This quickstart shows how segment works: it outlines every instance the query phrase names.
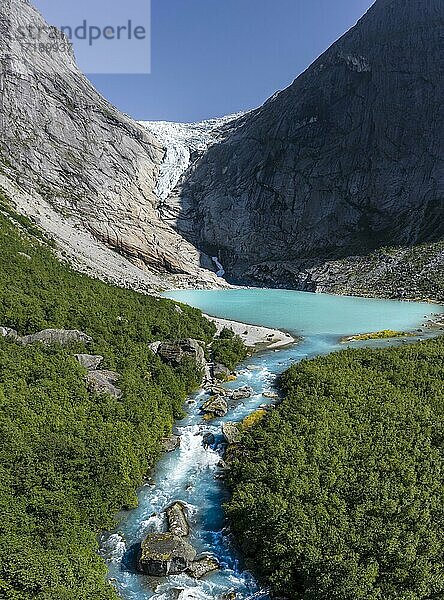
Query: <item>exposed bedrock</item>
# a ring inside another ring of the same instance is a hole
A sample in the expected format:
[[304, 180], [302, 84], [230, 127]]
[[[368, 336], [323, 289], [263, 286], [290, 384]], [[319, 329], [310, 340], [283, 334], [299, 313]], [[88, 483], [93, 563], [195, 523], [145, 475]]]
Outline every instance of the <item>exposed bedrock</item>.
[[[324, 286], [328, 291], [333, 284], [325, 274], [325, 262], [347, 257], [367, 255], [380, 248], [390, 246], [404, 248], [441, 241], [444, 237], [444, 105], [444, 60], [444, 3], [440, 0], [377, 0], [367, 14], [288, 88], [277, 94], [260, 108], [227, 125], [223, 140], [213, 146], [191, 168], [171, 199], [177, 205], [176, 228], [208, 254], [218, 256], [229, 276], [239, 280], [316, 290]], [[431, 249], [419, 287], [427, 284], [427, 277], [444, 264], [440, 245]], [[377, 283], [379, 256], [365, 262], [364, 267]], [[418, 287], [407, 267], [407, 279], [403, 281], [408, 293]], [[344, 275], [356, 281], [353, 264], [343, 263]], [[399, 263], [415, 264], [412, 256], [398, 256]]]
[[[26, 192], [33, 194], [33, 206], [28, 210], [35, 214], [43, 210], [42, 221], [45, 225], [48, 205], [66, 220], [75, 219], [78, 227], [89, 232], [106, 247], [116, 250], [128, 258], [143, 271], [151, 272], [155, 283], [160, 285], [154, 275], [195, 276], [203, 285], [216, 281], [215, 275], [200, 268], [202, 263], [212, 267], [212, 262], [179, 235], [158, 215], [158, 199], [153, 192], [166, 151], [164, 145], [139, 124], [120, 112], [100, 95], [77, 67], [70, 43], [58, 32], [58, 43], [54, 44], [55, 28], [49, 27], [28, 0], [4, 0], [0, 7], [0, 172]], [[19, 32], [29, 28], [40, 29], [39, 47], [20, 41]], [[63, 241], [69, 246], [71, 234], [67, 231]], [[46, 45], [58, 48], [50, 51], [42, 50]], [[61, 237], [64, 228], [59, 227]]]

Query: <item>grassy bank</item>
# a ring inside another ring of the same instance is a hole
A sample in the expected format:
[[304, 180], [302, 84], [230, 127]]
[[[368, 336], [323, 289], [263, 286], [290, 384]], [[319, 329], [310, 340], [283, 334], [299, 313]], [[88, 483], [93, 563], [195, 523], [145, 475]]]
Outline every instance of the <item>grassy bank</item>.
[[247, 558], [276, 594], [294, 600], [425, 600], [444, 597], [444, 481], [444, 337], [403, 347], [379, 350], [349, 350], [296, 365], [284, 375], [282, 383], [286, 398], [273, 413], [243, 435], [243, 449], [236, 454], [229, 477], [233, 495], [227, 509], [234, 531]]
[[[161, 362], [147, 347], [148, 341], [189, 337], [207, 341], [212, 339], [216, 328], [195, 309], [184, 307], [178, 312], [173, 302], [118, 289], [74, 272], [56, 259], [50, 246], [35, 226], [16, 214], [3, 197], [0, 204], [0, 325], [15, 328], [21, 335], [47, 328], [81, 329], [94, 339], [88, 347], [78, 344], [68, 348], [35, 345], [23, 347], [7, 339], [0, 338], [0, 513], [0, 597], [15, 600], [106, 600], [117, 597], [105, 580], [106, 567], [97, 555], [97, 533], [114, 526], [113, 515], [122, 507], [133, 507], [136, 502], [135, 490], [158, 456], [161, 438], [170, 432], [173, 420], [182, 414], [182, 404], [188, 392], [199, 384], [201, 376], [193, 362], [174, 369]], [[89, 393], [85, 381], [85, 371], [72, 356], [76, 351], [104, 355], [103, 368], [115, 370], [122, 375], [118, 385], [124, 391], [121, 399]]]

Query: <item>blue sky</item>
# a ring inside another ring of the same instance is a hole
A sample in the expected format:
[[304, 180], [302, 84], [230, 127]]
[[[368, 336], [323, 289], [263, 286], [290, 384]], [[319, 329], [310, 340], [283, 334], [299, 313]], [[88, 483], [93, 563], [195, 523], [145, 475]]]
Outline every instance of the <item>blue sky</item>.
[[276, 91], [287, 86], [321, 53], [356, 22], [372, 4], [374, 0], [152, 0], [152, 71], [150, 75], [102, 75], [89, 77], [101, 93], [122, 110], [138, 119], [190, 121], [228, 114], [258, 106]]

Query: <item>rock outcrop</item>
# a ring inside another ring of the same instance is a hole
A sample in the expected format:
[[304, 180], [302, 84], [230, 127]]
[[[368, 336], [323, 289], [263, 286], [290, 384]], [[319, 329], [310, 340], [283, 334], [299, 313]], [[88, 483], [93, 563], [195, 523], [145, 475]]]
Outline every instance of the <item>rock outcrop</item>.
[[87, 377], [88, 388], [92, 392], [98, 394], [108, 394], [117, 399], [122, 398], [122, 391], [115, 385], [121, 376], [118, 373], [106, 370], [93, 370], [88, 372]]
[[[177, 205], [176, 228], [209, 255], [217, 255], [228, 275], [240, 281], [318, 291], [334, 291], [337, 276], [343, 282], [335, 288], [342, 292], [365, 291], [365, 277], [370, 271], [369, 294], [380, 288], [382, 295], [396, 295], [399, 287], [409, 296], [419, 287], [424, 298], [429, 280], [431, 296], [435, 296], [436, 269], [441, 270], [441, 291], [444, 277], [442, 246], [432, 246], [444, 239], [444, 65], [442, 58], [444, 51], [444, 3], [440, 0], [377, 0], [366, 15], [288, 88], [272, 97], [264, 106], [225, 126], [224, 139], [210, 148], [190, 169], [169, 203]], [[376, 254], [380, 248], [397, 246], [401, 254], [414, 246], [417, 255], [430, 254], [418, 279], [414, 256], [406, 256], [402, 274], [398, 274], [395, 265], [390, 274], [395, 283], [386, 290], [377, 283], [388, 273], [377, 270], [385, 262]], [[347, 257], [368, 258], [346, 283], [354, 267]]]
[[88, 370], [93, 371], [97, 369], [104, 360], [103, 356], [98, 355], [80, 354], [76, 354], [75, 357], [81, 366], [82, 366]]
[[156, 342], [150, 345], [151, 350], [161, 358], [165, 362], [174, 366], [180, 366], [185, 359], [193, 359], [199, 367], [204, 368], [206, 364], [205, 353], [202, 344], [195, 340], [188, 338], [188, 339], [168, 341], [160, 343]]
[[197, 554], [195, 550], [188, 541], [181, 537], [176, 536], [171, 533], [153, 533], [148, 535], [142, 543], [141, 547], [141, 551], [138, 563], [139, 570], [144, 574], [156, 577], [181, 574], [190, 568]]
[[19, 337], [17, 331], [11, 328], [2, 326], [1, 328], [0, 326], [0, 337], [6, 337], [14, 339], [16, 339]]
[[223, 423], [222, 428], [222, 432], [225, 440], [229, 445], [234, 444], [240, 442], [241, 434], [239, 429], [235, 423]]
[[243, 386], [243, 387], [233, 390], [230, 395], [232, 399], [232, 400], [237, 401], [250, 398], [254, 393], [254, 389], [249, 386]]
[[212, 572], [217, 571], [220, 567], [219, 563], [217, 559], [211, 556], [203, 556], [195, 560], [187, 570], [187, 574], [196, 579], [200, 579]]
[[9, 337], [24, 345], [28, 345], [39, 342], [48, 345], [54, 344], [65, 345], [72, 343], [78, 342], [87, 344], [91, 342], [92, 338], [83, 332], [76, 330], [48, 329], [32, 334], [24, 336], [19, 336], [16, 331], [8, 328], [1, 328], [2, 336], [5, 337]]
[[180, 447], [181, 439], [180, 441], [180, 436], [173, 434], [163, 439], [161, 443], [162, 444], [162, 448], [164, 451], [169, 453], [174, 451]]

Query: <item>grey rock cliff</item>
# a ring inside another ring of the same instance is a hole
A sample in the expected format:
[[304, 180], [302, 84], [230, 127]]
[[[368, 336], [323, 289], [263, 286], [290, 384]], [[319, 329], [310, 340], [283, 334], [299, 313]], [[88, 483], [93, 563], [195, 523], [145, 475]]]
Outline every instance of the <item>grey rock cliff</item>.
[[[440, 0], [377, 0], [365, 16], [287, 89], [277, 94], [262, 107], [227, 125], [221, 142], [212, 146], [192, 167], [170, 201], [177, 206], [176, 228], [209, 255], [217, 255], [229, 276], [245, 281], [318, 289], [317, 276], [319, 269], [325, 282], [324, 263], [353, 256], [364, 256], [387, 246], [409, 247], [437, 242], [444, 238], [444, 29], [444, 2]], [[442, 251], [437, 248], [433, 264], [442, 270]], [[413, 290], [415, 285], [408, 279], [403, 284]], [[370, 260], [365, 267], [374, 273]], [[350, 269], [344, 264], [346, 276]]]
[[[48, 28], [41, 16], [27, 0], [1, 0], [0, 14], [0, 174], [27, 192], [38, 194], [41, 200], [67, 218], [74, 216], [78, 219], [78, 226], [89, 232], [98, 240], [129, 258], [143, 270], [152, 270], [156, 273], [192, 276], [212, 280], [213, 275], [200, 270], [201, 254], [160, 219], [157, 208], [158, 201], [153, 191], [165, 150], [146, 129], [121, 113], [103, 98], [77, 68], [70, 44], [63, 37], [58, 40], [64, 45], [48, 52], [29, 46], [18, 38], [19, 27]], [[45, 45], [56, 30], [47, 28], [39, 40]]]

